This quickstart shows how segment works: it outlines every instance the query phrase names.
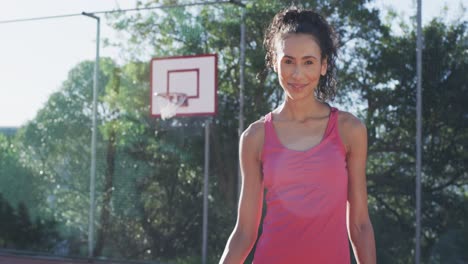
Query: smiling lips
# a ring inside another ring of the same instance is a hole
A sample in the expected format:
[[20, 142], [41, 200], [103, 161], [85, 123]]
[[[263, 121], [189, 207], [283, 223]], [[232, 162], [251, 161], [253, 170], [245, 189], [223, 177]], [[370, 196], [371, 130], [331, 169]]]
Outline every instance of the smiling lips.
[[301, 90], [307, 86], [308, 84], [309, 83], [304, 84], [296, 83], [288, 83], [288, 85], [292, 88], [294, 89], [292, 90]]

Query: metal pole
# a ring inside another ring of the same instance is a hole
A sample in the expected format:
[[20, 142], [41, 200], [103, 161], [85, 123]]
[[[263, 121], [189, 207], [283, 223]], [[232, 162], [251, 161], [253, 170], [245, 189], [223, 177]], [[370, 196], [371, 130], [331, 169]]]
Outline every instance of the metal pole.
[[[243, 6], [241, 16], [241, 25], [240, 30], [241, 34], [240, 47], [240, 82], [239, 103], [239, 139], [244, 129], [244, 96], [245, 78], [244, 73], [245, 75], [245, 8]], [[240, 195], [242, 180], [240, 165], [239, 162], [238, 169], [238, 180], [237, 197], [241, 196]]]
[[422, 139], [422, 24], [422, 17], [421, 13], [422, 5], [422, 0], [418, 0], [417, 3], [417, 72], [417, 104], [416, 109], [417, 114], [416, 149], [416, 228], [415, 241], [416, 245], [415, 252], [415, 263], [418, 264], [420, 263], [420, 249], [421, 227], [421, 177], [422, 155], [421, 150], [422, 142], [421, 137]]
[[83, 15], [96, 19], [97, 23], [96, 50], [96, 56], [94, 68], [93, 94], [92, 119], [92, 128], [91, 151], [91, 158], [90, 181], [90, 204], [89, 219], [88, 242], [88, 257], [91, 258], [93, 257], [94, 231], [95, 195], [95, 188], [96, 166], [96, 137], [97, 129], [96, 124], [97, 102], [97, 94], [99, 63], [99, 53], [100, 31], [100, 18], [90, 13], [82, 12]]
[[205, 155], [204, 164], [204, 177], [203, 200], [203, 227], [202, 260], [202, 264], [206, 264], [207, 258], [207, 253], [208, 231], [208, 208], [209, 178], [209, 159], [210, 155], [209, 150], [209, 143], [210, 121], [208, 118], [205, 122], [205, 142], [204, 157]]

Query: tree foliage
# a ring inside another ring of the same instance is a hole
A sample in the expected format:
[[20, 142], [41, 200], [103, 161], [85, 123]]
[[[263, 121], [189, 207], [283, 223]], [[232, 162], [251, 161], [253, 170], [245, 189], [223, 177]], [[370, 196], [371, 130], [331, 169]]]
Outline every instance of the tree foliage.
[[[369, 192], [374, 200], [372, 213], [379, 247], [378, 254], [383, 263], [407, 263], [412, 261], [411, 252], [414, 243], [415, 169], [416, 99], [416, 33], [412, 30], [409, 35], [384, 37], [370, 49], [366, 45], [357, 49], [366, 63], [362, 68], [356, 68], [352, 71], [356, 77], [356, 89], [368, 105], [364, 114], [369, 130], [369, 160], [368, 164]], [[465, 216], [467, 215], [468, 202], [466, 192], [468, 182], [467, 165], [467, 116], [468, 110], [464, 99], [468, 95], [467, 78], [467, 22], [462, 22], [451, 25], [447, 25], [436, 19], [424, 28], [423, 71], [423, 118], [422, 219], [422, 240], [423, 258], [426, 262], [443, 252], [434, 251], [434, 244], [442, 237], [453, 230], [466, 230]], [[458, 242], [454, 238], [453, 245], [458, 248]], [[396, 262], [394, 256], [401, 256]]]
[[21, 201], [15, 209], [5, 198], [0, 192], [0, 247], [7, 249], [19, 249], [33, 251], [45, 251], [52, 250], [58, 238], [58, 234], [56, 230], [57, 221], [47, 219], [33, 218], [30, 215], [28, 207]]

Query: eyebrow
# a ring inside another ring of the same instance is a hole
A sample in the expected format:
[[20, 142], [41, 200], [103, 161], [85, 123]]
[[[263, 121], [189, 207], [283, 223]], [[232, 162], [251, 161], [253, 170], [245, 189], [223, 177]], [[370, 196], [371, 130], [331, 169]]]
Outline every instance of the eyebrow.
[[[309, 55], [302, 57], [303, 61], [305, 59], [310, 59], [312, 58], [317, 60], [317, 59], [316, 57], [311, 55]], [[295, 59], [295, 57], [288, 55], [284, 55], [284, 57], [292, 59]]]

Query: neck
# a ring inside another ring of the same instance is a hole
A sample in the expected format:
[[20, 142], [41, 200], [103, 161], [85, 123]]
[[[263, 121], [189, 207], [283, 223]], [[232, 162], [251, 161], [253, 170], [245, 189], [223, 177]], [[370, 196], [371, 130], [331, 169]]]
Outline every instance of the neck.
[[288, 120], [295, 121], [305, 121], [305, 119], [322, 117], [329, 114], [329, 106], [325, 103], [321, 102], [314, 98], [305, 98], [301, 100], [291, 100], [287, 97], [282, 105], [279, 110], [279, 114], [284, 118]]

